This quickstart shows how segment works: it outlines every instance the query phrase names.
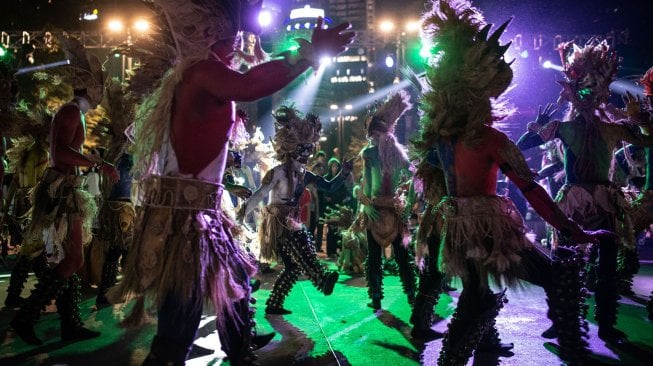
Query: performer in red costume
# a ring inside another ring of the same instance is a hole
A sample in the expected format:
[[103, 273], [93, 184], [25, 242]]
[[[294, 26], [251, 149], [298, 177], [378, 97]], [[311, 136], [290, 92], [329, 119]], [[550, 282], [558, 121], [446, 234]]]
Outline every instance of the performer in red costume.
[[[489, 290], [489, 277], [499, 284], [514, 285], [518, 279], [524, 279], [543, 287], [547, 292], [553, 320], [559, 331], [560, 357], [571, 363], [580, 363], [586, 354], [581, 324], [583, 303], [578, 276], [580, 262], [573, 258], [553, 262], [544, 252], [526, 239], [523, 221], [515, 206], [508, 198], [495, 195], [498, 169], [510, 178], [543, 218], [576, 242], [591, 244], [607, 233], [589, 233], [567, 218], [538, 184], [534, 182], [533, 175], [517, 147], [503, 133], [492, 127], [493, 122], [506, 115], [495, 103], [508, 87], [512, 79], [512, 70], [503, 57], [508, 45], [499, 45], [499, 38], [507, 26], [507, 21], [488, 37], [491, 25], [486, 24], [481, 13], [466, 0], [442, 0], [432, 2], [433, 8], [422, 17], [424, 41], [432, 46], [432, 55], [428, 63], [427, 76], [431, 90], [426, 92], [422, 99], [423, 112], [421, 132], [414, 146], [420, 155], [442, 170], [447, 194], [434, 209], [439, 218], [440, 260], [445, 273], [462, 278], [463, 288], [455, 313], [446, 334], [438, 363], [442, 365], [464, 365], [474, 350], [502, 351], [512, 348], [512, 344], [501, 344], [495, 326], [495, 317], [505, 301], [505, 292], [494, 294]], [[559, 273], [554, 268], [572, 266], [567, 272], [569, 283], [577, 287], [565, 287], [567, 293], [554, 293], [553, 283]]]
[[[633, 246], [635, 242], [627, 202], [622, 191], [609, 180], [609, 173], [614, 150], [624, 141], [637, 146], [653, 147], [653, 136], [648, 134], [648, 120], [638, 121], [639, 116], [626, 110], [627, 119], [619, 120], [612, 116], [606, 103], [610, 94], [609, 85], [616, 75], [619, 62], [617, 55], [606, 42], [593, 41], [581, 48], [569, 42], [559, 46], [565, 80], [561, 82], [563, 88], [559, 98], [569, 103], [569, 110], [564, 121], [549, 121], [550, 114], [539, 114], [537, 120], [529, 124], [529, 131], [519, 139], [518, 146], [524, 150], [542, 144], [556, 137], [562, 141], [565, 154], [564, 167], [567, 181], [555, 198], [564, 213], [587, 229], [604, 229], [614, 231], [619, 239], [605, 237], [598, 246], [598, 264], [596, 272], [597, 279], [595, 294], [596, 311], [595, 316], [599, 326], [599, 337], [609, 342], [619, 343], [625, 339], [625, 333], [615, 328], [619, 296], [617, 284], [617, 254], [620, 246]], [[563, 238], [561, 244], [567, 244]]]
[[[260, 32], [254, 24], [262, 1], [226, 0], [181, 1], [173, 0], [158, 0], [153, 3], [159, 7], [168, 24], [169, 47], [159, 44], [155, 54], [169, 50], [174, 60], [160, 82], [160, 87], [143, 103], [136, 117], [134, 159], [136, 176], [143, 180], [144, 197], [122, 282], [115, 292], [107, 294], [110, 299], [131, 294], [147, 295], [155, 300], [158, 307], [158, 329], [145, 365], [183, 365], [193, 341], [205, 302], [211, 301], [214, 305], [221, 344], [231, 364], [241, 365], [253, 363], [250, 349], [252, 318], [249, 308], [250, 295], [249, 278], [256, 271], [253, 261], [232, 238], [230, 228], [233, 224], [220, 209], [223, 176], [228, 152], [228, 142], [236, 115], [235, 102], [253, 101], [276, 92], [312, 66], [318, 65], [321, 55], [338, 55], [351, 41], [354, 33], [343, 33], [350, 25], [344, 24], [323, 30], [323, 20], [319, 19], [310, 42], [303, 40], [297, 52], [287, 52], [282, 59], [259, 64], [242, 73], [231, 68], [240, 31]], [[154, 66], [156, 58], [150, 60]]]
[[25, 342], [35, 345], [43, 343], [35, 335], [33, 323], [38, 317], [43, 307], [55, 297], [58, 312], [61, 316], [61, 335], [63, 340], [80, 340], [95, 337], [101, 334], [82, 327], [79, 306], [81, 300], [80, 279], [75, 273], [83, 264], [83, 245], [91, 240], [91, 224], [97, 210], [91, 196], [82, 189], [84, 178], [80, 175], [79, 167], [95, 167], [114, 182], [119, 177], [115, 168], [98, 157], [81, 153], [86, 133], [84, 113], [97, 106], [103, 95], [103, 75], [100, 63], [96, 57], [86, 53], [83, 46], [77, 39], [62, 38], [62, 42], [73, 71], [74, 98], [68, 103], [61, 107], [54, 117], [50, 129], [50, 148], [51, 164], [34, 190], [32, 198], [33, 205], [30, 225], [26, 232], [21, 254], [35, 259], [35, 272], [39, 278], [35, 288], [11, 322], [11, 326]]

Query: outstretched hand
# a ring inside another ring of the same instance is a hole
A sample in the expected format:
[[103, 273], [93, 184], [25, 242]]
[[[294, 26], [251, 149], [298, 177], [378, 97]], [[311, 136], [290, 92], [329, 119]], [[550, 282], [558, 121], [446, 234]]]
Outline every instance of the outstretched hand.
[[538, 108], [538, 112], [537, 115], [535, 122], [540, 125], [544, 125], [548, 123], [550, 120], [553, 114], [557, 112], [557, 110], [552, 103], [548, 103], [542, 112], [542, 108], [541, 104]]
[[334, 56], [346, 50], [348, 45], [352, 43], [355, 33], [353, 32], [343, 32], [351, 27], [351, 24], [347, 22], [341, 24], [333, 28], [323, 29], [324, 21], [323, 17], [318, 17], [316, 27], [312, 33], [311, 42], [315, 50], [320, 57], [325, 56]]
[[627, 91], [625, 95], [621, 97], [625, 105], [625, 112], [626, 116], [633, 118], [639, 117], [641, 112], [641, 102], [639, 94], [635, 98], [631, 93]]

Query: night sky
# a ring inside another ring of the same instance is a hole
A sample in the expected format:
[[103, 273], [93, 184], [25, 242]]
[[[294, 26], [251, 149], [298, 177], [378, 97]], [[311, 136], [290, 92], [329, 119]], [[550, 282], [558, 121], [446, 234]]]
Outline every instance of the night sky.
[[[650, 16], [653, 12], [653, 1], [595, 0], [499, 0], [477, 0], [472, 2], [483, 11], [488, 21], [494, 23], [501, 23], [510, 16], [514, 16], [514, 20], [506, 34], [507, 38], [517, 33], [570, 34], [604, 34], [611, 30], [621, 31], [629, 29], [629, 44], [619, 47], [618, 51], [624, 56], [624, 66], [631, 70], [644, 69], [653, 64], [653, 48], [651, 38], [653, 31], [649, 21]], [[38, 30], [51, 27], [71, 30], [95, 27], [93, 24], [79, 22], [79, 15], [84, 9], [101, 8], [105, 15], [113, 8], [126, 4], [137, 4], [139, 0], [2, 0], [3, 9], [0, 13], [0, 29], [5, 30]], [[416, 18], [425, 7], [425, 2], [420, 0], [377, 0], [377, 18], [391, 17]], [[282, 3], [291, 0], [263, 0], [267, 2]]]

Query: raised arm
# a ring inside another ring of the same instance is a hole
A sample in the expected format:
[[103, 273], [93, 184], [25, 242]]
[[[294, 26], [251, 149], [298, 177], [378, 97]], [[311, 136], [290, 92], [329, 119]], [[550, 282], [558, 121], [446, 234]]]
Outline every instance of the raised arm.
[[277, 167], [275, 167], [267, 172], [263, 178], [261, 182], [260, 188], [254, 192], [251, 196], [243, 205], [238, 215], [238, 220], [241, 221], [258, 206], [259, 203], [263, 201], [263, 200], [277, 183], [283, 171]]
[[518, 139], [517, 145], [520, 150], [527, 150], [534, 147], [539, 146], [556, 137], [558, 121], [549, 122], [552, 116], [556, 111], [550, 102], [542, 111], [542, 106], [538, 106], [538, 113], [535, 121], [529, 123], [528, 126], [527, 132]]
[[502, 133], [501, 142], [496, 146], [500, 146], [495, 152], [493, 157], [504, 174], [520, 189], [524, 196], [539, 215], [546, 221], [566, 236], [571, 237], [573, 241], [583, 243], [595, 242], [594, 238], [586, 233], [574, 222], [567, 217], [553, 201], [543, 188], [534, 181], [534, 175], [529, 168], [518, 147], [504, 135]]
[[272, 94], [285, 86], [310, 67], [318, 67], [320, 58], [326, 56], [334, 56], [346, 50], [347, 45], [352, 43], [355, 33], [345, 31], [350, 28], [350, 23], [343, 23], [333, 28], [323, 29], [323, 18], [318, 18], [317, 23], [311, 38], [311, 42], [301, 39], [296, 41], [301, 44], [299, 50], [283, 53], [284, 59], [267, 62], [256, 66], [244, 73], [232, 70], [226, 65], [219, 61], [204, 61], [198, 64], [196, 69], [189, 75], [194, 82], [212, 95], [221, 100], [242, 102], [253, 101]]
[[199, 63], [190, 75], [191, 81], [205, 90], [213, 96], [221, 100], [241, 102], [250, 102], [272, 94], [283, 88], [310, 67], [310, 62], [301, 59], [296, 65], [290, 65], [284, 60], [274, 60], [260, 64], [243, 73], [231, 69], [219, 61], [207, 60]]

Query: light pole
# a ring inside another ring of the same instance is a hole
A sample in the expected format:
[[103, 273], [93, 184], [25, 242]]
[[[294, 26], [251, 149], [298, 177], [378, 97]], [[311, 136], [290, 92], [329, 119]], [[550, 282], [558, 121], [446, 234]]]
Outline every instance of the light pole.
[[[393, 83], [398, 83], [400, 80], [401, 67], [406, 65], [405, 48], [405, 37], [409, 34], [415, 34], [419, 31], [421, 24], [418, 20], [409, 20], [405, 22], [403, 29], [397, 29], [394, 22], [391, 20], [384, 20], [379, 23], [379, 31], [386, 36], [390, 35], [395, 32], [396, 39], [395, 40], [397, 54], [396, 55], [397, 60], [394, 62], [395, 72], [395, 78]], [[387, 60], [385, 65], [388, 65]]]
[[[132, 44], [132, 29], [138, 36], [146, 34], [149, 31], [150, 25], [149, 21], [143, 18], [136, 18], [133, 22], [131, 27], [126, 27], [124, 22], [120, 19], [112, 19], [108, 21], [107, 28], [110, 33], [119, 34], [126, 30], [126, 38], [125, 42], [128, 47]], [[126, 71], [131, 70], [133, 61], [132, 57], [128, 57], [123, 53], [121, 56], [121, 80], [124, 81], [126, 77]]]
[[[331, 110], [338, 111], [338, 114], [336, 118], [337, 124], [337, 138], [338, 142], [337, 144], [340, 156], [341, 162], [344, 157], [343, 145], [344, 137], [344, 119], [350, 119], [348, 115], [343, 117], [342, 109], [336, 104], [332, 104], [330, 107]], [[348, 111], [352, 110], [353, 106], [351, 104], [347, 104], [344, 106], [344, 110]]]

